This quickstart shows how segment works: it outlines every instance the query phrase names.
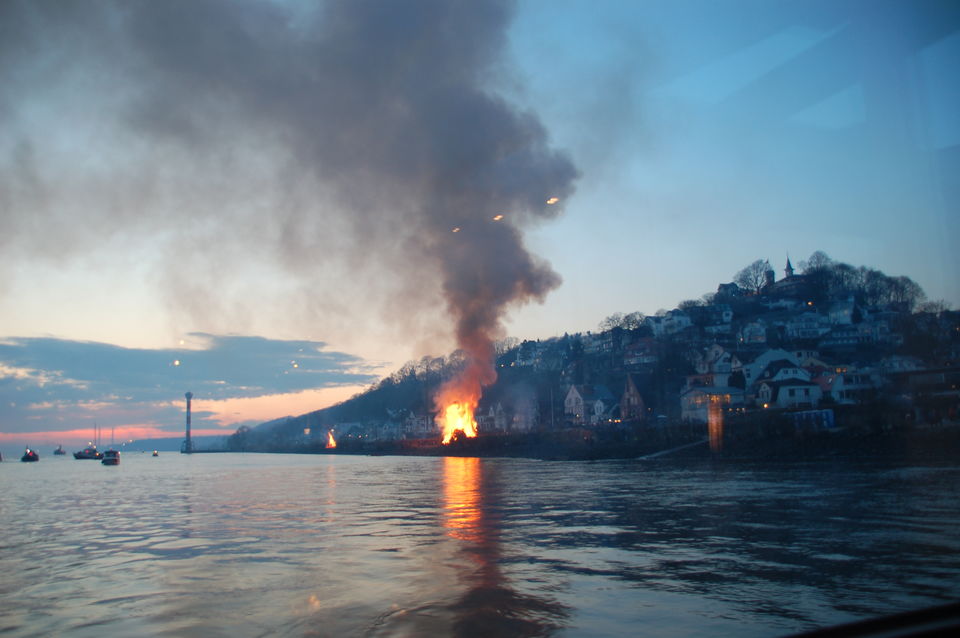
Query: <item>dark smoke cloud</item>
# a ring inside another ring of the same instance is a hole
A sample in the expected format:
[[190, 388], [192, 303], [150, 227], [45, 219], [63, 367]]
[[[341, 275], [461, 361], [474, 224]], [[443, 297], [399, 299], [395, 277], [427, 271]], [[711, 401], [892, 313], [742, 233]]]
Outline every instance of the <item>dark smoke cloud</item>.
[[[512, 305], [540, 299], [560, 282], [558, 275], [524, 249], [521, 228], [556, 215], [578, 175], [570, 159], [550, 147], [547, 133], [534, 115], [516, 110], [495, 92], [504, 72], [499, 62], [512, 12], [511, 2], [348, 0], [322, 4], [213, 0], [110, 2], [6, 2], [0, 5], [0, 82], [9, 88], [0, 99], [0, 115], [10, 121], [0, 147], [3, 230], [9, 243], [34, 256], [60, 227], [70, 239], [57, 253], [82, 255], [106, 235], [161, 242], [159, 284], [175, 290], [184, 308], [193, 308], [183, 290], [194, 287], [203, 307], [231, 314], [225, 285], [236, 264], [255, 259], [281, 272], [289, 289], [288, 312], [329, 316], [339, 308], [343, 330], [357, 326], [355, 303], [390, 310], [393, 324], [409, 327], [417, 314], [430, 313], [439, 290], [455, 322], [458, 343], [477, 357], [487, 357], [504, 312]], [[36, 113], [62, 117], [84, 134], [77, 140], [50, 141], [32, 122]], [[561, 205], [546, 205], [549, 197], [561, 197]]]

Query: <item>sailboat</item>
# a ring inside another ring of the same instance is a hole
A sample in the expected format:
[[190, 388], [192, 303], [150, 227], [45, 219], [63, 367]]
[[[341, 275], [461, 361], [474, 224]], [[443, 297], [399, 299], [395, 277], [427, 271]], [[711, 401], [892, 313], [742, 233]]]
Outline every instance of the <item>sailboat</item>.
[[104, 465], [119, 465], [120, 459], [120, 452], [114, 449], [113, 448], [114, 435], [115, 429], [112, 429], [111, 434], [111, 447], [103, 453], [101, 463]]
[[63, 448], [62, 444], [61, 444], [54, 450], [53, 454], [58, 456], [67, 454], [66, 453], [66, 452]]
[[97, 446], [99, 435], [99, 430], [95, 422], [94, 429], [94, 441], [89, 444], [86, 448], [73, 454], [75, 459], [82, 460], [99, 460], [103, 458], [103, 454], [97, 450]]

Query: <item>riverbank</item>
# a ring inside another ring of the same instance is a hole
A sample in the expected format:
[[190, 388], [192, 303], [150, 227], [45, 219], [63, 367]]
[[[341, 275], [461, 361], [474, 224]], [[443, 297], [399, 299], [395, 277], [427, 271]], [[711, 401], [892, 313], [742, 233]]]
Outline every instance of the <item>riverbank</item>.
[[317, 454], [345, 454], [397, 456], [509, 457], [548, 460], [591, 460], [637, 458], [757, 460], [882, 459], [896, 461], [954, 461], [960, 458], [960, 427], [950, 426], [894, 429], [849, 428], [804, 432], [785, 426], [779, 427], [767, 426], [762, 431], [732, 423], [712, 445], [705, 425], [680, 425], [669, 428], [575, 428], [524, 434], [493, 434], [455, 440], [445, 446], [434, 440], [368, 441], [357, 439], [344, 439], [333, 449], [307, 444], [248, 451]]

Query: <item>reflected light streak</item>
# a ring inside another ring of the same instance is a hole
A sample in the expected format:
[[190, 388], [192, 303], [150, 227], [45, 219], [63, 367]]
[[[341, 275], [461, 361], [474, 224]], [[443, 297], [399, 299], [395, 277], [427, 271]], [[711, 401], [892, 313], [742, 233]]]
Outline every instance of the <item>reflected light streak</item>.
[[480, 496], [480, 459], [469, 457], [444, 457], [443, 474], [445, 521], [449, 536], [461, 540], [476, 542], [483, 540], [480, 530], [481, 509]]
[[708, 408], [708, 430], [710, 450], [716, 454], [722, 450], [723, 424], [723, 407], [718, 396], [711, 396]]

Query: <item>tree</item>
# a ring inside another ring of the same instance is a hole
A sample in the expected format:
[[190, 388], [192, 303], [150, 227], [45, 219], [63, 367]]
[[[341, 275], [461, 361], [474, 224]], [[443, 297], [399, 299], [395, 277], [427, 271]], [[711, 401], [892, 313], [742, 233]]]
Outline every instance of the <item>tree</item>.
[[835, 265], [832, 259], [824, 253], [825, 252], [817, 250], [808, 259], [800, 263], [803, 274], [806, 278], [811, 299], [818, 304], [828, 301], [831, 295], [833, 273]]
[[620, 326], [624, 316], [622, 313], [615, 313], [610, 315], [600, 322], [599, 327], [600, 332], [605, 332]]
[[602, 320], [599, 325], [599, 331], [604, 332], [617, 328], [621, 328], [625, 330], [633, 330], [642, 326], [645, 317], [642, 312], [633, 312], [625, 315], [622, 313], [615, 313]]
[[829, 270], [834, 263], [832, 259], [823, 251], [817, 250], [806, 260], [800, 262], [800, 264], [803, 274], [808, 275], [822, 271]]
[[628, 330], [634, 330], [639, 328], [644, 324], [645, 316], [642, 312], [636, 311], [624, 316], [621, 327]]
[[687, 312], [693, 308], [703, 307], [705, 305], [703, 301], [699, 299], [688, 299], [681, 301], [678, 305], [678, 309]]
[[770, 269], [769, 261], [758, 259], [736, 273], [732, 281], [741, 288], [752, 291], [758, 295], [766, 283], [766, 274]]
[[917, 308], [918, 312], [922, 312], [936, 314], [942, 313], [950, 310], [950, 304], [944, 300], [933, 300], [921, 303]]

